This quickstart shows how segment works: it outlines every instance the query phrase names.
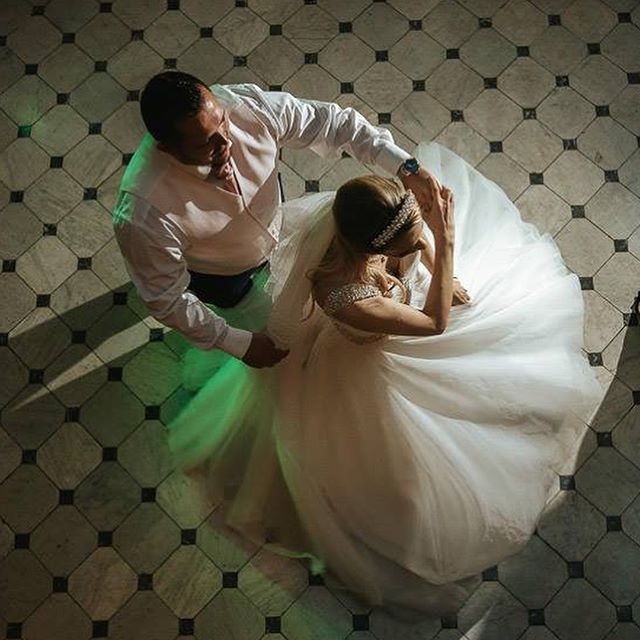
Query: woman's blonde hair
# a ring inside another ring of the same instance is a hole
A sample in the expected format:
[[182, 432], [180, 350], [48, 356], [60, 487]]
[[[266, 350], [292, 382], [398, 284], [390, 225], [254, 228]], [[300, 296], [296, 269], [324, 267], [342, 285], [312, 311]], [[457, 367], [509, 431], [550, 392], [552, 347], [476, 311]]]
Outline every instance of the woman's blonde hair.
[[[384, 293], [390, 289], [389, 280], [402, 287], [400, 281], [386, 273], [385, 269], [369, 260], [370, 255], [381, 253], [380, 249], [375, 249], [370, 242], [387, 227], [396, 215], [404, 199], [406, 192], [403, 186], [394, 180], [375, 175], [367, 175], [347, 181], [337, 190], [332, 210], [336, 226], [336, 233], [324, 257], [318, 266], [307, 274], [311, 281], [315, 295], [333, 286], [355, 282], [377, 285]], [[397, 233], [396, 238], [416, 223], [411, 218]]]

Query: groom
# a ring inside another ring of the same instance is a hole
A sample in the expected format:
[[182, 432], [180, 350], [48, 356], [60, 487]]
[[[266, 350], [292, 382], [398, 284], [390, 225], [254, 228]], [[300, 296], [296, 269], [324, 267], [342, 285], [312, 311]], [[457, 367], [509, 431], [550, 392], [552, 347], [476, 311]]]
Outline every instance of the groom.
[[253, 84], [208, 86], [192, 75], [171, 70], [154, 76], [143, 90], [140, 103], [142, 117], [148, 130], [130, 162], [121, 182], [119, 197], [113, 215], [115, 234], [137, 292], [153, 318], [176, 330], [199, 349], [220, 349], [254, 367], [270, 367], [286, 356], [263, 331], [268, 311], [268, 296], [257, 283], [265, 278], [268, 256], [276, 244], [282, 219], [278, 209], [280, 198], [277, 167], [280, 148], [307, 148], [324, 157], [347, 152], [362, 163], [373, 163], [403, 181], [424, 207], [429, 207], [438, 185], [437, 180], [393, 142], [390, 132], [370, 125], [357, 111], [330, 103], [298, 99], [287, 93], [265, 92]]

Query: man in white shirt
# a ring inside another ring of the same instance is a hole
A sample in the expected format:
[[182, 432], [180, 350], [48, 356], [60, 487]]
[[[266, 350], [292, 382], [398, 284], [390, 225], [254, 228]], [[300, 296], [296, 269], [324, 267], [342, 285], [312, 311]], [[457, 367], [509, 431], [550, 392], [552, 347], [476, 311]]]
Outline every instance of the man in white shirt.
[[345, 150], [362, 163], [373, 163], [401, 179], [405, 186], [412, 189], [423, 206], [429, 207], [438, 186], [437, 180], [395, 144], [389, 131], [369, 124], [357, 111], [330, 103], [298, 99], [285, 92], [264, 92], [254, 84], [208, 86], [188, 73], [170, 71], [157, 74], [147, 84], [141, 96], [141, 113], [148, 130], [122, 178], [118, 202], [113, 213], [115, 234], [133, 282], [151, 315], [202, 349], [220, 349], [254, 367], [272, 366], [286, 356], [262, 330], [266, 316], [265, 293], [252, 282], [265, 271], [269, 255], [277, 241], [281, 221], [278, 206], [280, 198], [277, 168], [279, 148], [308, 148], [322, 156], [339, 155]]

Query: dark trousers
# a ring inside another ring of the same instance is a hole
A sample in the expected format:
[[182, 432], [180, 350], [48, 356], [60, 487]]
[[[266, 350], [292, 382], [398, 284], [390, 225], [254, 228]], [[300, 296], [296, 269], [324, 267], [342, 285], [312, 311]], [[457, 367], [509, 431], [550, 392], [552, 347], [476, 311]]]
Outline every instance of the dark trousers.
[[247, 294], [251, 289], [253, 285], [252, 277], [266, 266], [267, 262], [236, 275], [227, 276], [207, 274], [188, 270], [191, 277], [189, 288], [202, 302], [224, 308], [236, 306]]

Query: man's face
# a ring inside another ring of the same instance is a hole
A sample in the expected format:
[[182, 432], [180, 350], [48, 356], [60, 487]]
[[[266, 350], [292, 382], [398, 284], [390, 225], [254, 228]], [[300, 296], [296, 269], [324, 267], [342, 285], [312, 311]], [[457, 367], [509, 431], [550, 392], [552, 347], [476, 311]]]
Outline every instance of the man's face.
[[231, 167], [229, 163], [231, 143], [229, 136], [229, 125], [226, 111], [222, 105], [216, 101], [211, 92], [207, 89], [202, 88], [203, 101], [200, 111], [194, 116], [186, 118], [179, 122], [176, 128], [177, 138], [174, 143], [160, 146], [160, 148], [174, 155], [177, 159], [185, 164], [196, 165], [211, 165], [216, 177], [225, 178], [231, 173]]

